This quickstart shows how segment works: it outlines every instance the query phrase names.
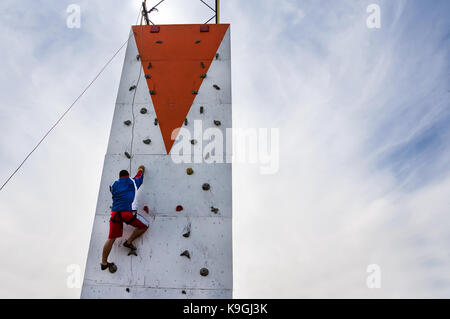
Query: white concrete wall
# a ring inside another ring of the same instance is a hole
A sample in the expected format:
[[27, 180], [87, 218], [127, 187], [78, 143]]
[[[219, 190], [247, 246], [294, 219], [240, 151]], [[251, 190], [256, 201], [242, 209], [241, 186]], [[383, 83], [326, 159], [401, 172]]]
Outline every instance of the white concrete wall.
[[[165, 150], [159, 126], [154, 126], [155, 112], [140, 63], [136, 58], [138, 51], [133, 36], [128, 44], [102, 176], [81, 297], [86, 298], [232, 298], [232, 213], [231, 164], [221, 163], [209, 163], [175, 164]], [[131, 170], [131, 174], [135, 174], [137, 167], [142, 164], [146, 166], [144, 182], [138, 193], [139, 213], [150, 221], [149, 230], [135, 242], [138, 256], [127, 256], [128, 250], [121, 245], [132, 231], [132, 227], [124, 224], [124, 236], [116, 241], [109, 259], [118, 266], [118, 271], [112, 275], [108, 270], [100, 271], [100, 265], [102, 248], [108, 235], [111, 200], [109, 185], [116, 180], [121, 169]], [[184, 127], [193, 133], [194, 120], [202, 120], [203, 129], [214, 127], [213, 120], [219, 120], [223, 124], [218, 128], [224, 132], [227, 127], [231, 127], [231, 89], [230, 32], [229, 28], [219, 48], [219, 58], [214, 60], [187, 117], [188, 125]], [[204, 277], [199, 274], [202, 267], [209, 269], [209, 275]], [[208, 191], [202, 190], [202, 183], [209, 183], [212, 188]], [[190, 238], [182, 236], [188, 226], [191, 230]], [[179, 255], [185, 250], [190, 252], [191, 259]], [[185, 173], [188, 167], [194, 168], [194, 174], [189, 176]], [[149, 146], [142, 142], [147, 137], [153, 140]], [[122, 124], [127, 120], [134, 122], [134, 127]], [[183, 205], [184, 211], [176, 212], [176, 205]], [[146, 205], [150, 210], [149, 216], [141, 209]], [[211, 205], [220, 209], [218, 213], [211, 212]], [[136, 93], [128, 90], [133, 85], [137, 85]], [[148, 110], [147, 114], [139, 113], [142, 106]], [[124, 151], [133, 155], [131, 159], [125, 158]], [[213, 84], [219, 85], [221, 90], [214, 90]], [[204, 106], [204, 113], [200, 114], [199, 107]]]

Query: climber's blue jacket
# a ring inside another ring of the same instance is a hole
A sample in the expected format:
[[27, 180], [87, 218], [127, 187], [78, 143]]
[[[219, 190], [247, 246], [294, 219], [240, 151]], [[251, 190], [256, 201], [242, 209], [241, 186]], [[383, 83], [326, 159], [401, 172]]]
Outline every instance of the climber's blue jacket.
[[114, 182], [110, 187], [110, 190], [112, 194], [113, 204], [110, 211], [129, 211], [133, 210], [133, 202], [138, 188], [142, 185], [144, 176], [143, 171], [139, 171], [133, 179], [129, 177], [123, 177]]

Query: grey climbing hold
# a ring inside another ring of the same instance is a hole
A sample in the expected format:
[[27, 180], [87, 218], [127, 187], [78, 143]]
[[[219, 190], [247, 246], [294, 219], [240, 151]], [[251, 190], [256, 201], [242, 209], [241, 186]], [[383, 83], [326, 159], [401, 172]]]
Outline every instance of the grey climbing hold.
[[187, 175], [192, 175], [194, 172], [192, 168], [187, 168], [186, 171]]
[[149, 62], [147, 67], [149, 70], [152, 66], [151, 62]]
[[132, 123], [130, 120], [126, 120], [125, 122], [124, 120], [124, 124], [128, 126]]
[[150, 95], [155, 95], [156, 93], [156, 91], [155, 90], [151, 90], [149, 91]]
[[215, 120], [213, 121], [216, 126], [220, 126], [221, 124], [221, 122], [217, 120]]
[[203, 276], [207, 276], [209, 274], [209, 270], [207, 268], [204, 268], [200, 269], [200, 275]]
[[146, 74], [145, 77], [147, 79], [151, 79], [151, 75], [150, 74]]
[[215, 213], [216, 215], [218, 213], [219, 209], [212, 206], [211, 207], [211, 212]]
[[202, 73], [201, 75], [200, 73], [200, 78], [206, 78], [207, 74], [206, 73]]
[[218, 85], [214, 84], [213, 86], [216, 90], [220, 90], [220, 87]]
[[208, 183], [204, 183], [202, 186], [202, 188], [205, 192], [206, 191], [210, 190], [210, 185]]
[[202, 105], [200, 108], [200, 114], [203, 114], [204, 112], [204, 108]]
[[186, 250], [184, 251], [180, 254], [180, 256], [184, 256], [188, 258], [189, 259], [190, 259], [190, 255], [189, 251]]
[[210, 157], [210, 153], [208, 151], [205, 156], [205, 159], [208, 159]]
[[157, 40], [156, 43], [158, 44], [162, 44], [164, 42], [160, 40]]
[[192, 145], [195, 145], [197, 142], [197, 140], [193, 139], [190, 141]]
[[146, 139], [142, 141], [144, 142], [143, 143], [148, 145], [149, 143], [150, 145], [151, 141], [150, 139]]
[[129, 89], [129, 91], [131, 91], [135, 89], [136, 89], [136, 85], [132, 85]]
[[158, 120], [159, 119], [155, 118], [154, 123], [155, 126], [158, 125]]
[[201, 62], [200, 64], [202, 68], [205, 68], [205, 66], [204, 62]]
[[215, 56], [217, 60], [219, 57], [219, 53], [216, 53], [216, 56]]
[[129, 160], [131, 157], [131, 155], [127, 152], [125, 150], [124, 154]]
[[196, 40], [195, 43], [196, 44], [200, 43], [202, 41], [200, 40]]
[[196, 94], [194, 95], [198, 94], [198, 91], [197, 90], [193, 90], [192, 93], [192, 94]]
[[146, 114], [147, 113], [147, 109], [145, 108], [141, 108], [140, 113], [142, 114]]
[[186, 118], [184, 121], [184, 125], [187, 126], [188, 125], [188, 121]]

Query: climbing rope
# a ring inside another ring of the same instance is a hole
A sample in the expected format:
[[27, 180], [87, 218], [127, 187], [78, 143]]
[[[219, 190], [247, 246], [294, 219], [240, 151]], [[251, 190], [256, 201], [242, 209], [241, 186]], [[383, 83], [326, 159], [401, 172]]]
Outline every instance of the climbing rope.
[[[39, 141], [33, 149], [28, 153], [24, 159], [2, 185], [0, 188], [0, 191], [2, 191], [12, 178], [20, 169], [28, 159], [41, 144], [45, 139], [69, 112], [78, 101], [93, 84], [97, 80], [107, 67], [128, 42], [131, 37], [132, 33], [127, 39], [106, 63], [97, 74], [90, 82], [77, 98], [74, 101], [69, 107], [58, 119], [50, 128]], [[141, 13], [140, 9], [135, 25], [139, 20]]]
[[[142, 73], [143, 66], [141, 67], [140, 65], [139, 70], [139, 72], [138, 77], [134, 91], [131, 108], [133, 121], [132, 120], [131, 140], [130, 151], [131, 155], [129, 159], [129, 170], [131, 173], [132, 167], [133, 146], [134, 140], [135, 120], [134, 107], [135, 99]], [[140, 44], [141, 48], [143, 48], [142, 43], [143, 39], [141, 38], [143, 33], [141, 29], [140, 36]], [[144, 52], [142, 52], [142, 56], [140, 56], [138, 51], [138, 57], [139, 57], [138, 61], [141, 65], [142, 57], [143, 55], [144, 57]], [[141, 17], [140, 27], [142, 28], [142, 19]]]

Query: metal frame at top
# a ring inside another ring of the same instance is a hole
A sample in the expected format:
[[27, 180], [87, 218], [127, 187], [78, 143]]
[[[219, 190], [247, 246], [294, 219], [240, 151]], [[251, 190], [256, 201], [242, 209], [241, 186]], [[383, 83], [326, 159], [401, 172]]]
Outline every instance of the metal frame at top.
[[[157, 6], [158, 6], [163, 2], [166, 0], [161, 0], [149, 10], [147, 9], [146, 0], [142, 1], [142, 16], [145, 21], [146, 25], [154, 24], [150, 19], [148, 14], [154, 11], [158, 11]], [[220, 23], [220, 0], [215, 0], [215, 8], [213, 8], [204, 1], [200, 0], [200, 1], [214, 12], [214, 15], [208, 20], [203, 24], [208, 24], [211, 20], [215, 18], [215, 23], [218, 24]]]

